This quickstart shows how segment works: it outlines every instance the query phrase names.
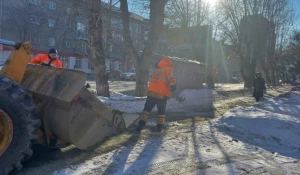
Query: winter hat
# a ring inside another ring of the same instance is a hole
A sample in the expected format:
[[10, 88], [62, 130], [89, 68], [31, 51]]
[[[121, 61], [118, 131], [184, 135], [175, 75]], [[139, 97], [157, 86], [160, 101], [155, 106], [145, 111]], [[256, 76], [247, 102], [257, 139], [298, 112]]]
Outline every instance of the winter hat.
[[174, 64], [172, 64], [171, 57], [169, 56], [164, 56], [162, 60], [162, 61], [167, 63], [169, 66], [173, 68], [174, 66]]
[[257, 72], [256, 75], [256, 77], [261, 77], [262, 76], [260, 72]]
[[57, 50], [55, 48], [51, 48], [49, 51], [49, 54], [56, 53], [54, 54], [58, 54]]
[[171, 58], [168, 56], [164, 56], [162, 60], [163, 61], [168, 62], [166, 63], [171, 64]]

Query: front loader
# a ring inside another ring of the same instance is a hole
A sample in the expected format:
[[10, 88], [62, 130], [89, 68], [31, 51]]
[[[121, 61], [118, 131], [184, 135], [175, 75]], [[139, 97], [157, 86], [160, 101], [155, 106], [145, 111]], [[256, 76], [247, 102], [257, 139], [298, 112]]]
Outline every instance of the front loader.
[[84, 150], [100, 142], [105, 138], [121, 132], [138, 118], [138, 114], [125, 114], [109, 108], [101, 102], [98, 98], [85, 88], [86, 74], [80, 71], [64, 69], [59, 69], [46, 66], [34, 65], [29, 65], [31, 46], [30, 42], [24, 42], [20, 44], [0, 39], [0, 44], [15, 47], [9, 56], [0, 72], [0, 174], [5, 175], [14, 170], [20, 170], [22, 166], [21, 162], [29, 158], [32, 154], [31, 148], [32, 144], [40, 144], [52, 148], [61, 148], [73, 144], [78, 148]]

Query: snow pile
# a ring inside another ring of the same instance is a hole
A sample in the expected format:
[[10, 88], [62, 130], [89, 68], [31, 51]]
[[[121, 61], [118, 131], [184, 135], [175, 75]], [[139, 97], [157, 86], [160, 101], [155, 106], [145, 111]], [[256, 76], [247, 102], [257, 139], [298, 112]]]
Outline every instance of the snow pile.
[[300, 92], [298, 91], [292, 91], [290, 94], [290, 95], [289, 99], [292, 100], [300, 101]]
[[181, 92], [178, 96], [182, 101], [183, 99], [183, 104], [189, 106], [197, 106], [202, 105], [208, 103], [212, 103], [213, 99], [213, 91], [210, 89], [204, 89], [202, 90], [185, 90]]
[[264, 102], [256, 104], [252, 107], [248, 108], [236, 108], [227, 113], [220, 119], [216, 122], [215, 126], [227, 134], [244, 142], [258, 146], [272, 152], [278, 152], [279, 154], [299, 159], [300, 157], [300, 109], [300, 93], [292, 93], [289, 99], [280, 98], [282, 99], [264, 101]]
[[[178, 111], [183, 110], [189, 107], [191, 107], [208, 108], [212, 106], [213, 95], [212, 90], [207, 89], [204, 89], [200, 90], [185, 90], [183, 91], [176, 97], [169, 99], [167, 103], [167, 110]], [[101, 101], [111, 108], [114, 109], [119, 110], [123, 112], [130, 113], [139, 113], [143, 111], [144, 105], [146, 101], [146, 97], [137, 97], [129, 96], [119, 93], [115, 92], [111, 92], [111, 98], [102, 97], [98, 97]], [[154, 108], [153, 110], [154, 112], [158, 109]]]

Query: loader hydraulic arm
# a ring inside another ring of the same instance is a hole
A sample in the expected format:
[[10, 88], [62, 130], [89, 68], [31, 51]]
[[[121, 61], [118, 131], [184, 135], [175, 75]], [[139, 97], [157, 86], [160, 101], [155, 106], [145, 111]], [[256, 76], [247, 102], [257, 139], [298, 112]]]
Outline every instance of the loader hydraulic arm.
[[30, 61], [30, 54], [32, 47], [32, 46], [29, 42], [17, 43], [11, 41], [0, 39], [0, 44], [7, 46], [11, 46], [15, 48], [15, 50], [11, 52], [3, 67], [0, 72], [0, 74], [2, 74], [19, 83], [21, 83], [26, 69], [29, 61]]

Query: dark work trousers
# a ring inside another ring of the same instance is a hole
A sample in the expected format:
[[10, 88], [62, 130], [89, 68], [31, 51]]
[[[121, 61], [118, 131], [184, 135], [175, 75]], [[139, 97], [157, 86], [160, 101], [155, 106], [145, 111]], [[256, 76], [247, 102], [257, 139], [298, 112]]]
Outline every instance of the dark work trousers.
[[156, 105], [158, 110], [157, 115], [165, 115], [167, 101], [167, 97], [166, 97], [163, 99], [156, 98], [154, 97], [148, 96], [145, 104], [144, 109], [143, 111], [149, 114], [150, 114], [150, 113]]

